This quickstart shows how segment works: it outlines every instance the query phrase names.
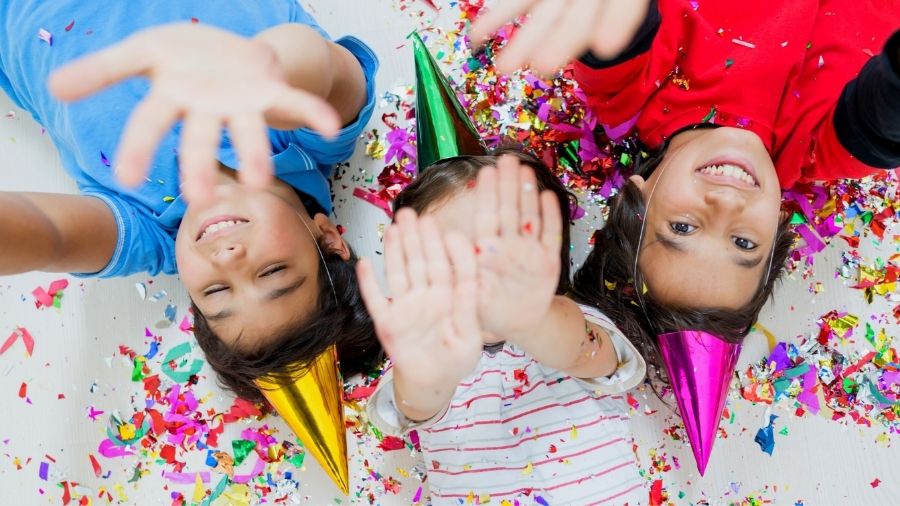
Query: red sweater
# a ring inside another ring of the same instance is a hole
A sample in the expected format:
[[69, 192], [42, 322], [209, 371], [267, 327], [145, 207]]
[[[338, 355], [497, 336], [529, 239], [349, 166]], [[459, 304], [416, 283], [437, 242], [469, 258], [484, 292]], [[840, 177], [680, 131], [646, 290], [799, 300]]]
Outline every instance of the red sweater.
[[612, 67], [597, 70], [577, 61], [574, 76], [588, 96], [588, 102], [602, 123], [614, 128], [637, 118], [634, 129], [647, 146], [654, 149], [680, 128], [705, 121], [746, 128], [758, 134], [772, 156], [783, 188], [788, 188], [798, 181], [862, 177], [878, 171], [854, 158], [837, 140], [832, 120], [834, 108], [844, 86], [853, 79], [871, 56], [880, 52], [888, 36], [900, 23], [900, 0], [794, 0], [714, 1], [658, 0], [662, 20], [649, 51]]

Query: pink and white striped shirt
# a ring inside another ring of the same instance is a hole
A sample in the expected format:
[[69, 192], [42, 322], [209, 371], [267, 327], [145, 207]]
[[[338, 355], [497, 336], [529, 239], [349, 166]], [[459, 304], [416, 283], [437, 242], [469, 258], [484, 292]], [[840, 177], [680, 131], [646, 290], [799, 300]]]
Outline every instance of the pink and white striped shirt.
[[507, 344], [493, 353], [485, 351], [474, 373], [459, 384], [448, 409], [427, 422], [413, 423], [403, 417], [394, 404], [392, 375], [389, 369], [368, 404], [369, 419], [385, 433], [401, 435], [416, 429], [424, 457], [433, 504], [483, 503], [489, 495], [493, 505], [505, 499], [523, 504], [563, 505], [574, 504], [645, 504], [648, 497], [631, 448], [624, 392], [642, 383], [646, 370], [645, 361], [610, 320], [593, 308], [581, 306], [586, 318], [607, 331], [616, 349], [620, 365], [612, 376], [590, 380], [577, 379], [542, 365], [513, 345]]

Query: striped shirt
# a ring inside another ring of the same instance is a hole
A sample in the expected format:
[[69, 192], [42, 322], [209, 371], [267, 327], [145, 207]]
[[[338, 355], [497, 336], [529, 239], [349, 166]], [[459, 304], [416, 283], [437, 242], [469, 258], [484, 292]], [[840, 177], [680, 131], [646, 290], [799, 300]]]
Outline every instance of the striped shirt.
[[415, 424], [404, 418], [394, 404], [391, 370], [386, 372], [368, 405], [369, 419], [384, 432], [397, 435], [417, 431], [427, 470], [433, 504], [484, 503], [489, 497], [493, 505], [505, 499], [523, 504], [645, 504], [648, 497], [631, 448], [624, 392], [642, 383], [646, 370], [645, 361], [610, 320], [593, 308], [582, 306], [586, 318], [606, 330], [614, 344], [620, 365], [612, 376], [588, 380], [572, 378], [564, 373], [545, 367], [513, 345], [505, 344], [499, 350], [485, 351], [474, 373], [459, 384], [448, 408], [430, 420]]

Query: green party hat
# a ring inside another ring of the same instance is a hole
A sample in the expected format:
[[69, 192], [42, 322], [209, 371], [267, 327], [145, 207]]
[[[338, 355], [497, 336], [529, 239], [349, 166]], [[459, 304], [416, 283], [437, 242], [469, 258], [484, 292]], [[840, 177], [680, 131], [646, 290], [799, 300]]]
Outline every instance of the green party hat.
[[413, 41], [416, 81], [417, 168], [421, 170], [442, 159], [463, 155], [484, 155], [487, 149], [446, 78], [441, 72], [435, 60], [418, 34], [414, 32], [409, 36]]

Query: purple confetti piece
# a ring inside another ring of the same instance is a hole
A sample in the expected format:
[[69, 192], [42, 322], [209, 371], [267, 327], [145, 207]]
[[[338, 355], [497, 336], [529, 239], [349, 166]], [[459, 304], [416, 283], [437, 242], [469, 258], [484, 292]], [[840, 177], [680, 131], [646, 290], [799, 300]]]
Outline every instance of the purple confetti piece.
[[39, 477], [44, 481], [48, 481], [49, 463], [41, 461], [39, 469]]
[[100, 154], [100, 159], [103, 164], [107, 167], [111, 167], [111, 164], [109, 160], [105, 154], [101, 151]]

